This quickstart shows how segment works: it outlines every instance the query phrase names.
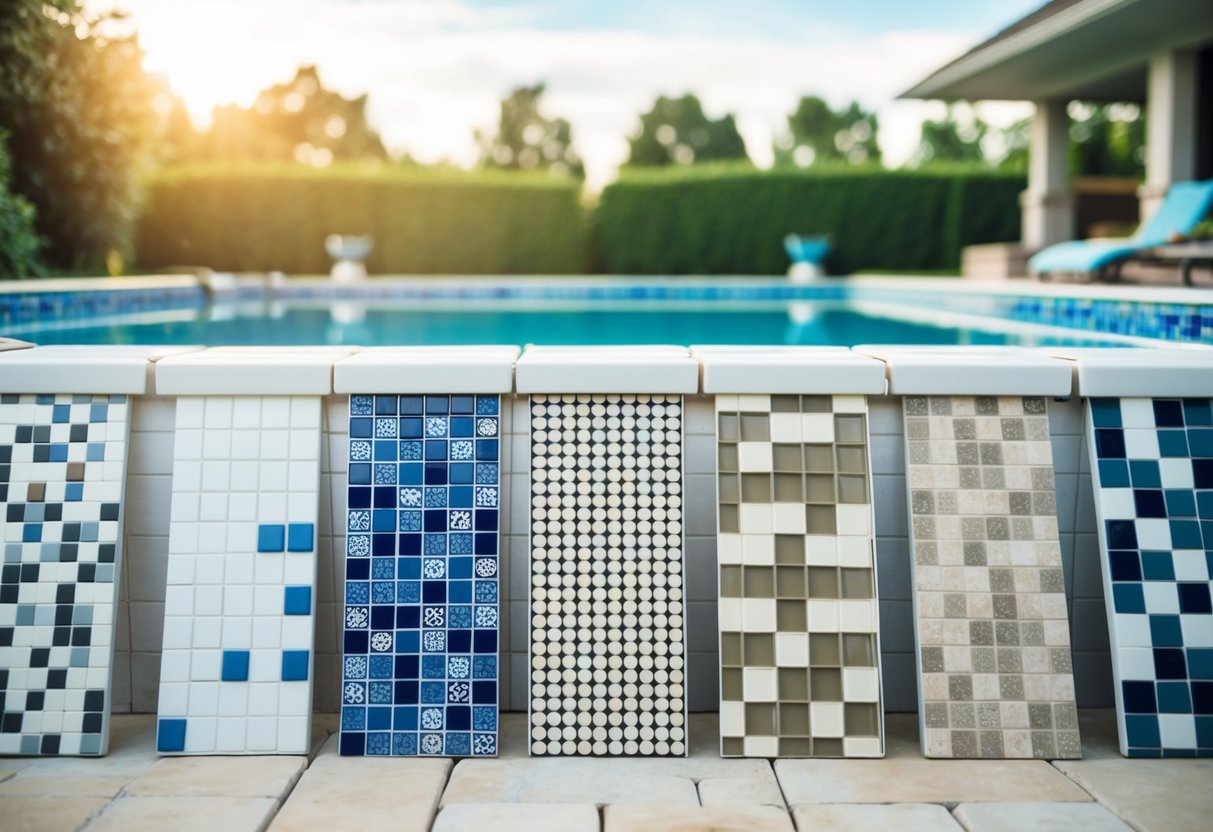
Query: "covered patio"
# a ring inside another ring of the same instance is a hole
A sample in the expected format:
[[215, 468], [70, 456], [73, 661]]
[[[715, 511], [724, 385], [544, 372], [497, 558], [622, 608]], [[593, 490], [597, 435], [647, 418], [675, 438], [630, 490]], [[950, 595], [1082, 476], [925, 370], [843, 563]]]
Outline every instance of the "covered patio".
[[1132, 102], [1142, 105], [1146, 120], [1145, 179], [1137, 189], [1140, 220], [1146, 221], [1159, 206], [1172, 183], [1213, 177], [1213, 13], [1207, 0], [1053, 0], [926, 77], [900, 97], [952, 101], [1031, 101], [1035, 106], [1031, 135], [1028, 186], [1022, 194], [1022, 244], [1017, 254], [1020, 259], [1044, 247], [1076, 237], [1075, 198], [1067, 165], [1070, 123], [1067, 108], [1072, 101], [1099, 103]]

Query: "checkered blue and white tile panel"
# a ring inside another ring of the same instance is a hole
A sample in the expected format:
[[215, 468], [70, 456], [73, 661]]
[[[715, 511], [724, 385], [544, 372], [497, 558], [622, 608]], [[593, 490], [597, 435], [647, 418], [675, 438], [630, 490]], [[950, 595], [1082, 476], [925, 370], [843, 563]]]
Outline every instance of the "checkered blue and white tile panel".
[[1095, 398], [1088, 402], [1088, 431], [1112, 653], [1121, 751], [1128, 756], [1213, 756], [1213, 548], [1213, 399]]
[[349, 477], [342, 675], [341, 754], [359, 756], [495, 756], [497, 752], [498, 700], [498, 577], [500, 457], [500, 401], [496, 395], [353, 395], [350, 399]]
[[310, 739], [313, 659], [321, 402], [318, 397], [180, 397], [177, 402], [167, 587], [156, 750], [164, 754], [306, 754]]
[[3, 564], [0, 568], [0, 755], [105, 755], [108, 744], [114, 622], [121, 552], [120, 523], [129, 426], [127, 397], [119, 395], [0, 395], [0, 508], [3, 512]]

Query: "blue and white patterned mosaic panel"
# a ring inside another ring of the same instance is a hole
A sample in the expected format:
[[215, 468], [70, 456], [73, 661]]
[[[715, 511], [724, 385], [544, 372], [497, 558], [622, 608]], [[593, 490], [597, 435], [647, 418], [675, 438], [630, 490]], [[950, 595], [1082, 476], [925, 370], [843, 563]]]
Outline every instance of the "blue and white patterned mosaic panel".
[[1089, 400], [1089, 439], [1103, 558], [1102, 563], [1113, 662], [1121, 752], [1129, 756], [1213, 756], [1213, 605], [1211, 599], [1213, 564], [1213, 399], [1102, 398]]
[[353, 395], [350, 400], [349, 476], [340, 753], [344, 755], [496, 756], [497, 751], [498, 701], [498, 546], [500, 475], [499, 398], [495, 396]]
[[306, 754], [310, 740], [316, 573], [315, 532], [318, 504], [321, 403], [319, 397], [180, 397], [177, 402], [167, 586], [156, 749], [163, 754]]
[[3, 556], [0, 580], [0, 755], [98, 755], [107, 753], [113, 653], [113, 626], [121, 552], [120, 520], [129, 422], [126, 396], [4, 394], [0, 399], [0, 507], [4, 511]]

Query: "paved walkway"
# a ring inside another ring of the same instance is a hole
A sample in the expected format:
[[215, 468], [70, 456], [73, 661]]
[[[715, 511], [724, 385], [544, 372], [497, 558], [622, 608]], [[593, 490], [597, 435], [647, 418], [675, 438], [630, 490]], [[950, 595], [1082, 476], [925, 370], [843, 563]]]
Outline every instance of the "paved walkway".
[[1105, 710], [1081, 713], [1085, 758], [1080, 761], [930, 761], [920, 757], [914, 715], [889, 715], [886, 760], [725, 760], [717, 755], [715, 714], [692, 716], [692, 756], [687, 759], [530, 759], [525, 754], [524, 716], [504, 716], [500, 759], [453, 762], [446, 759], [352, 759], [338, 756], [333, 715], [318, 716], [312, 757], [158, 757], [153, 750], [154, 721], [151, 716], [114, 716], [110, 755], [102, 759], [0, 758], [0, 829], [25, 830], [245, 830], [430, 830], [605, 832], [689, 832], [693, 830], [775, 832], [816, 829], [979, 830], [1157, 830], [1161, 832], [1208, 829], [1213, 812], [1213, 760], [1125, 760], [1116, 751], [1113, 715]]

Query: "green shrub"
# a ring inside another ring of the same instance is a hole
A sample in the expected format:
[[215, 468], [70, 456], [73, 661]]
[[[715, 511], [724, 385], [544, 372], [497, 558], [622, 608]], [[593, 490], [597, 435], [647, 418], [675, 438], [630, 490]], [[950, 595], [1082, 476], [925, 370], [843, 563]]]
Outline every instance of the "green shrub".
[[1018, 193], [1024, 188], [1024, 178], [982, 171], [956, 170], [933, 172], [840, 169], [759, 171], [713, 166], [655, 172], [628, 172], [604, 189], [594, 218], [592, 262], [598, 272], [626, 274], [781, 274], [789, 264], [781, 242], [788, 233], [830, 234], [833, 249], [826, 265], [831, 273], [847, 273], [860, 269], [947, 269], [957, 267], [963, 245], [1019, 239]]
[[43, 273], [37, 257], [41, 241], [34, 230], [35, 212], [33, 205], [20, 195], [11, 192], [11, 163], [6, 146], [4, 133], [0, 131], [0, 279], [24, 278], [38, 276]]
[[585, 267], [585, 224], [578, 183], [548, 176], [500, 173], [420, 172], [397, 168], [341, 166], [320, 170], [297, 167], [224, 165], [169, 169], [150, 178], [137, 234], [137, 262], [143, 270], [187, 263], [227, 271], [282, 271], [294, 274], [328, 273], [332, 263], [324, 248], [325, 237], [332, 233], [373, 235], [376, 246], [367, 261], [368, 272], [384, 274], [468, 274], [581, 273]]

